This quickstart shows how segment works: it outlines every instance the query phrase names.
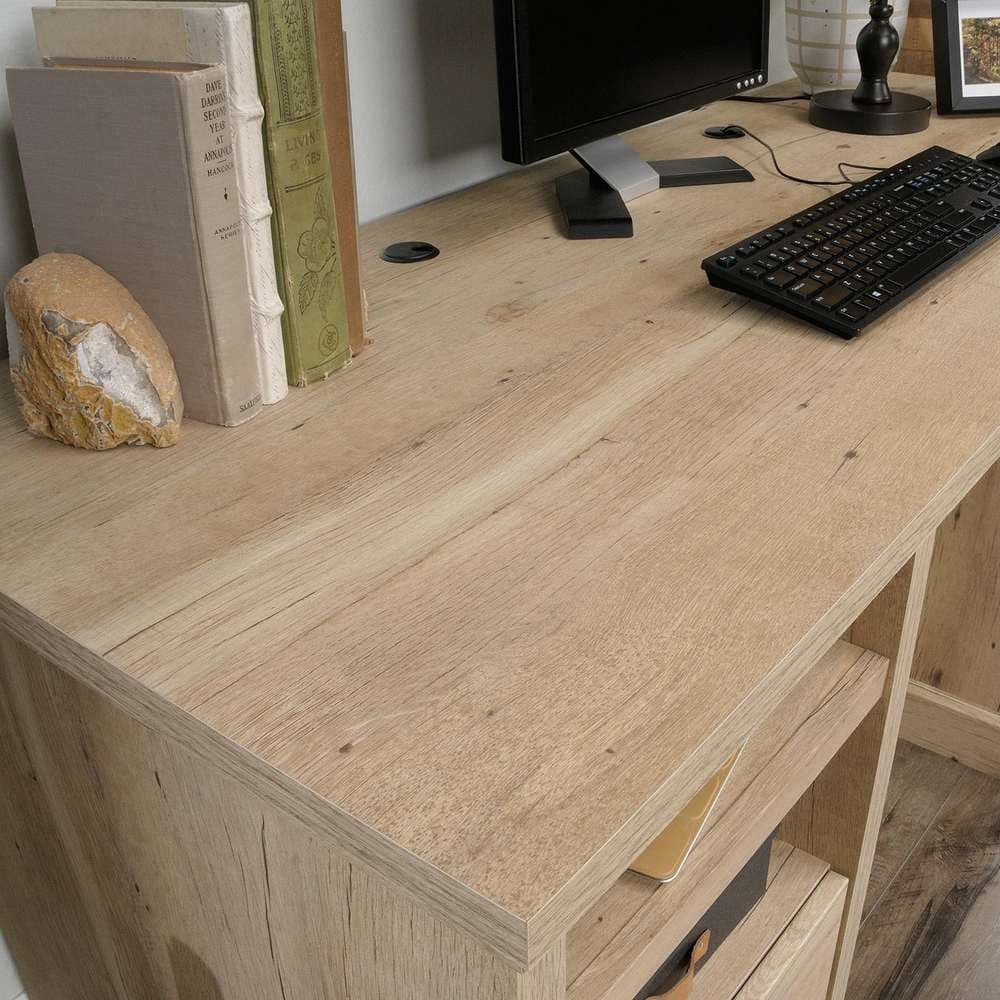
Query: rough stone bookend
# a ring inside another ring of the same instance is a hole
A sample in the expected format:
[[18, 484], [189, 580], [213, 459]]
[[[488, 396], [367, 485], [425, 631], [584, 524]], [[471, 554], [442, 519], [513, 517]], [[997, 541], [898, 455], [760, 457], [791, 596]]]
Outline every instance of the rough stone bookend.
[[169, 447], [178, 441], [183, 410], [180, 386], [170, 352], [155, 325], [125, 287], [97, 265], [78, 255], [52, 253], [42, 256], [18, 271], [6, 286], [7, 326], [11, 375], [24, 419], [31, 432], [88, 450], [108, 450], [126, 444]]

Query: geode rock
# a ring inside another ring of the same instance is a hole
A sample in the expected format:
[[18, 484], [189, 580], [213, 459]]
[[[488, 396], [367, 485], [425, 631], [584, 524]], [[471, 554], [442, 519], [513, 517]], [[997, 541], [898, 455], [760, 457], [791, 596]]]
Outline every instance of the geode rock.
[[183, 406], [179, 383], [170, 352], [154, 324], [124, 286], [97, 265], [78, 255], [52, 253], [42, 256], [18, 271], [6, 287], [11, 376], [29, 431], [89, 450], [108, 450], [123, 444], [150, 444], [167, 448], [178, 441]]

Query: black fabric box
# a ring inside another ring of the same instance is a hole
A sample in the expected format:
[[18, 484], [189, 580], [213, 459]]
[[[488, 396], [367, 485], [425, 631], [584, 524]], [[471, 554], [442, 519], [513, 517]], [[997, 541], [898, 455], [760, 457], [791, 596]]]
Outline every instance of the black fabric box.
[[668, 991], [683, 979], [688, 970], [690, 956], [695, 943], [706, 929], [711, 930], [711, 938], [707, 957], [711, 955], [728, 937], [765, 893], [771, 850], [776, 831], [764, 843], [706, 913], [636, 996], [634, 1000], [646, 1000]]

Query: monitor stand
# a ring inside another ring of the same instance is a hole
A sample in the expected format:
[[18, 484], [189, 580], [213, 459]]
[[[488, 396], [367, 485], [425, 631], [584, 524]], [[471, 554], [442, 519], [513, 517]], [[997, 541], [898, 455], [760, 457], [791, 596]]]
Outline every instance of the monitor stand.
[[556, 181], [557, 194], [566, 220], [568, 235], [570, 239], [628, 238], [633, 236], [633, 221], [625, 203], [661, 188], [700, 185], [749, 182], [754, 179], [751, 173], [728, 157], [713, 157], [645, 162], [619, 135], [572, 149], [572, 155], [586, 168], [560, 177]]

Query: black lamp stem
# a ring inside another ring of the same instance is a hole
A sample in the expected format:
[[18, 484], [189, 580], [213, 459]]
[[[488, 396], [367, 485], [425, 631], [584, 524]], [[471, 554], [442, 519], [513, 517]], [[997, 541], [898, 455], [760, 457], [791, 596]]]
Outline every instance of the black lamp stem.
[[872, 0], [870, 7], [870, 21], [860, 32], [857, 42], [857, 49], [863, 77], [854, 94], [854, 102], [875, 106], [892, 103], [892, 94], [887, 78], [891, 67], [899, 51], [900, 41], [899, 35], [891, 20], [894, 9], [890, 0]]

